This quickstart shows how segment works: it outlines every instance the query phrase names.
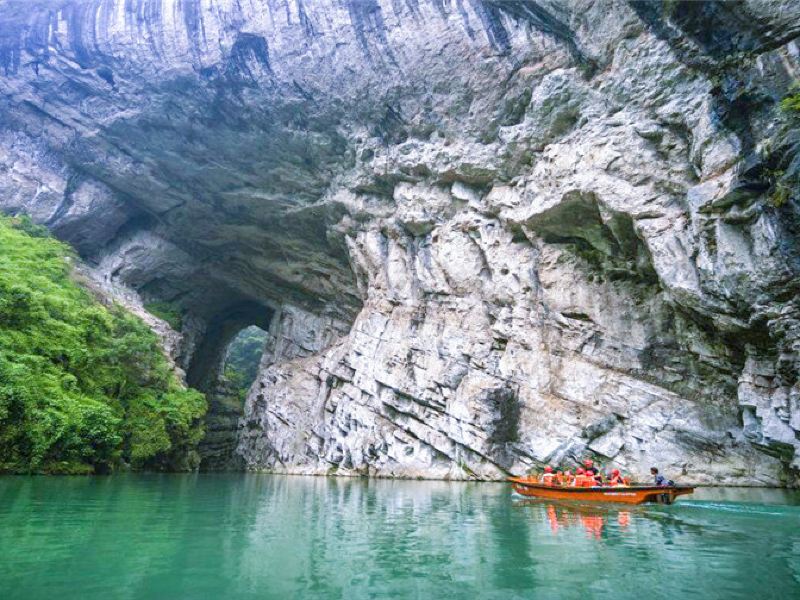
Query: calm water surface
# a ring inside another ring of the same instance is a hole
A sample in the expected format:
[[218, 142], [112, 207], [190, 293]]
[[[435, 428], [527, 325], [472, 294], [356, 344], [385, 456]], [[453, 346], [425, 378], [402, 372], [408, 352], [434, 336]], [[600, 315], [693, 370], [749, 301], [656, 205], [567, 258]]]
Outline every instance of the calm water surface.
[[800, 494], [767, 490], [704, 490], [672, 506], [598, 507], [526, 501], [513, 496], [503, 484], [389, 481], [255, 475], [127, 475], [95, 478], [0, 478], [0, 599], [106, 599], [407, 598], [800, 598]]

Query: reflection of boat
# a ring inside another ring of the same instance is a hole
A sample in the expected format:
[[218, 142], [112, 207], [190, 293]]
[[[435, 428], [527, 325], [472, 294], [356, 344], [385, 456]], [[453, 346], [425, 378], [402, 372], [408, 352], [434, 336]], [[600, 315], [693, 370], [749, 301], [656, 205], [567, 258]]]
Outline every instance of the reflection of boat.
[[512, 477], [508, 479], [512, 484], [514, 491], [524, 496], [560, 500], [575, 500], [585, 502], [609, 502], [631, 504], [638, 504], [649, 502], [671, 504], [677, 496], [693, 493], [694, 488], [690, 486], [677, 486], [659, 487], [655, 486], [571, 487], [555, 485], [547, 485], [532, 479], [516, 477]]
[[526, 498], [514, 501], [514, 506], [533, 506], [545, 509], [545, 515], [553, 534], [558, 534], [567, 529], [581, 527], [592, 537], [600, 539], [606, 531], [606, 526], [615, 520], [619, 529], [626, 529], [630, 526], [633, 513], [627, 508], [618, 508], [594, 504], [584, 504], [569, 502], [562, 503], [558, 501], [552, 502], [542, 502], [541, 499]]

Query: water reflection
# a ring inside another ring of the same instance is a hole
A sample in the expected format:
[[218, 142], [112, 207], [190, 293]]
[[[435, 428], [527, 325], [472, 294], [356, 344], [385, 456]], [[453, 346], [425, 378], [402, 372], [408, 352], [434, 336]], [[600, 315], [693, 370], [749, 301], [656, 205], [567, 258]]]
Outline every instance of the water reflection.
[[674, 597], [757, 596], [796, 597], [800, 591], [800, 506], [767, 502], [759, 490], [750, 497], [764, 502], [736, 502], [735, 494], [679, 502], [672, 506], [587, 505], [514, 498], [506, 485], [239, 475], [154, 475], [104, 478], [0, 478], [0, 597], [7, 598], [193, 598], [530, 597], [636, 597], [645, 592], [657, 598], [666, 580]]
[[608, 524], [613, 522], [615, 531], [625, 531], [630, 527], [634, 518], [640, 518], [658, 521], [665, 516], [660, 512], [648, 512], [646, 508], [636, 507], [632, 508], [624, 505], [584, 504], [569, 502], [556, 502], [549, 500], [539, 500], [527, 499], [515, 499], [513, 503], [516, 508], [529, 507], [533, 510], [543, 510], [552, 533], [556, 535], [572, 528], [580, 528], [590, 537], [596, 539], [602, 539], [609, 530]]
[[[571, 527], [582, 526], [589, 535], [597, 539], [601, 538], [608, 516], [605, 512], [587, 508], [579, 509], [551, 504], [547, 504], [546, 511], [548, 520], [553, 533], [557, 534], [559, 529]], [[616, 516], [617, 521], [622, 529], [630, 525], [630, 511], [619, 511]]]
[[[420, 482], [277, 478], [271, 485], [270, 501], [261, 503], [248, 538], [248, 546], [239, 576], [257, 586], [267, 585], [280, 594], [290, 594], [300, 588], [312, 592], [326, 589], [338, 594], [352, 589], [377, 587], [390, 595], [402, 595], [413, 589], [445, 589], [456, 581], [470, 589], [477, 579], [504, 588], [527, 589], [534, 584], [531, 568], [519, 569], [520, 564], [535, 562], [528, 535], [508, 535], [508, 531], [526, 529], [527, 523], [516, 521], [507, 504], [497, 506], [499, 495], [489, 494], [479, 485], [454, 485], [444, 482]], [[282, 576], [279, 582], [272, 576], [276, 569]], [[264, 571], [264, 564], [270, 564], [270, 571]]]

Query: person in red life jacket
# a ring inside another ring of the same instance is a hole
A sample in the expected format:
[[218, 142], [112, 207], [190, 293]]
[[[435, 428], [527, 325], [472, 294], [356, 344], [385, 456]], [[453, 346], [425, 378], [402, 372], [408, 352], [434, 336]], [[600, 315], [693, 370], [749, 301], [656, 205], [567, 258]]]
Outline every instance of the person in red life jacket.
[[613, 486], [618, 486], [625, 485], [624, 479], [621, 475], [620, 471], [617, 469], [613, 469], [611, 473], [611, 477], [609, 479], [609, 484]]
[[584, 459], [584, 470], [586, 474], [590, 474], [593, 476], [599, 475], [599, 470], [595, 467], [592, 459]]
[[544, 469], [544, 473], [542, 476], [542, 484], [551, 486], [554, 484], [555, 476], [552, 466], [546, 466]]
[[584, 473], [584, 469], [581, 467], [576, 468], [576, 473], [571, 485], [577, 487], [582, 487], [586, 478]]
[[592, 459], [584, 459], [584, 471], [587, 477], [592, 478], [592, 485], [602, 486], [603, 482], [602, 476], [599, 469], [595, 467]]
[[563, 479], [564, 483], [562, 484], [567, 486], [571, 485], [574, 479], [574, 476], [570, 470], [566, 470], [564, 473]]
[[556, 472], [555, 479], [555, 483], [560, 486], [563, 486], [565, 481], [563, 472], [559, 470], [559, 471]]

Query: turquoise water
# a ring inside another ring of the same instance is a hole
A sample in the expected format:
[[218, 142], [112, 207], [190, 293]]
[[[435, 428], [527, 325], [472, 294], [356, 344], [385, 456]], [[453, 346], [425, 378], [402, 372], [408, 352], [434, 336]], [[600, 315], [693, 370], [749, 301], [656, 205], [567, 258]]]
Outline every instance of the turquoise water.
[[520, 500], [504, 484], [393, 481], [254, 475], [127, 475], [89, 478], [0, 477], [0, 599], [106, 599], [439, 598], [800, 598], [800, 494], [766, 490], [704, 490], [672, 506], [595, 507]]

